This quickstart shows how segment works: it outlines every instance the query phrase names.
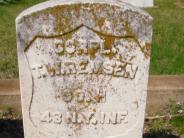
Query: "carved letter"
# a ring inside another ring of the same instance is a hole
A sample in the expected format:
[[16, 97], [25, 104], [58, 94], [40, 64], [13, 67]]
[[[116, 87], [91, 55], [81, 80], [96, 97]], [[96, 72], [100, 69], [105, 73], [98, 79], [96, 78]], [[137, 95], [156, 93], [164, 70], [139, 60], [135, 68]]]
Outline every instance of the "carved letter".
[[134, 79], [138, 68], [136, 65], [127, 64], [126, 69], [126, 73], [125, 73], [127, 78]]
[[114, 63], [110, 61], [106, 61], [108, 62], [104, 62], [103, 66], [103, 70], [105, 74], [107, 74], [112, 75], [114, 70]]
[[66, 42], [66, 52], [69, 54], [73, 54], [74, 53], [76, 49], [75, 50], [74, 40], [69, 40], [67, 41]]

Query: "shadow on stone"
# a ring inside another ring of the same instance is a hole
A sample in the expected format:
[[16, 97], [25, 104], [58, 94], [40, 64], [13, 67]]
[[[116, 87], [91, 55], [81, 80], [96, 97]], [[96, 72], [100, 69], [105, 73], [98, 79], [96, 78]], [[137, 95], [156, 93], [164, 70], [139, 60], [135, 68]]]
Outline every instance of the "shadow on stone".
[[161, 130], [159, 131], [155, 131], [144, 134], [143, 138], [181, 138], [178, 136], [174, 135], [169, 131], [165, 130]]
[[24, 138], [23, 129], [23, 125], [22, 120], [14, 120], [4, 119], [0, 119], [0, 138]]

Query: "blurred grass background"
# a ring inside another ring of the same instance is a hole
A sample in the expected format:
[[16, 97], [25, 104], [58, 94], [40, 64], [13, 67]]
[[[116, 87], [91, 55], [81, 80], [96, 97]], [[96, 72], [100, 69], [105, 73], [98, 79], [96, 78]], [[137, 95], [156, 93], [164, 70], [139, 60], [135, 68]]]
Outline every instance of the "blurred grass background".
[[[177, 3], [184, 4], [184, 0], [155, 0], [155, 8], [150, 8], [144, 9], [147, 11], [153, 16], [154, 20], [154, 26], [153, 40], [151, 60], [150, 74], [154, 75], [169, 74], [184, 74], [184, 9], [179, 6], [174, 5]], [[12, 2], [6, 2], [10, 4], [4, 4], [0, 5], [0, 79], [18, 78], [18, 65], [17, 61], [16, 42], [15, 19], [18, 14], [25, 9], [40, 2], [45, 0], [15, 0]]]
[[155, 0], [155, 4], [156, 8], [150, 9], [145, 9], [153, 16], [154, 20], [153, 31], [153, 39], [152, 50], [151, 63], [150, 74], [184, 74], [184, 9], [181, 8], [175, 5], [176, 3], [181, 4], [180, 6], [184, 5], [184, 0]]

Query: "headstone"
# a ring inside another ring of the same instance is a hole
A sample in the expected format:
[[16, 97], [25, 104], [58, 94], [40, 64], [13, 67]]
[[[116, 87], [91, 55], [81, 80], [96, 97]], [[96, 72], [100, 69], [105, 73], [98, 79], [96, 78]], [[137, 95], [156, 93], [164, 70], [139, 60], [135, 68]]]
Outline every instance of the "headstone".
[[139, 7], [153, 7], [154, 5], [154, 1], [152, 0], [120, 0], [120, 1], [132, 4], [133, 5]]
[[74, 0], [70, 1], [66, 0], [53, 0], [35, 6], [25, 11], [18, 16], [16, 20], [19, 67], [20, 71], [20, 80], [24, 128], [25, 138], [142, 138], [145, 111], [147, 92], [148, 74], [150, 59], [150, 54], [152, 35], [152, 17], [142, 10], [136, 8], [124, 3], [112, 0]]

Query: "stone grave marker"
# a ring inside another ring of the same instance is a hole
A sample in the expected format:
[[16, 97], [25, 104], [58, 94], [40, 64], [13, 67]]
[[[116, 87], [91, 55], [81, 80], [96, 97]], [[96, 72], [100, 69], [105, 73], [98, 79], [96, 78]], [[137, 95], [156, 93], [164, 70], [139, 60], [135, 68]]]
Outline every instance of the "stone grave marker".
[[19, 63], [22, 106], [25, 138], [142, 138], [145, 111], [147, 92], [148, 75], [150, 59], [150, 54], [152, 35], [152, 17], [144, 11], [124, 3], [112, 0], [58, 0], [54, 0], [39, 4], [21, 13], [16, 20], [18, 57]]

